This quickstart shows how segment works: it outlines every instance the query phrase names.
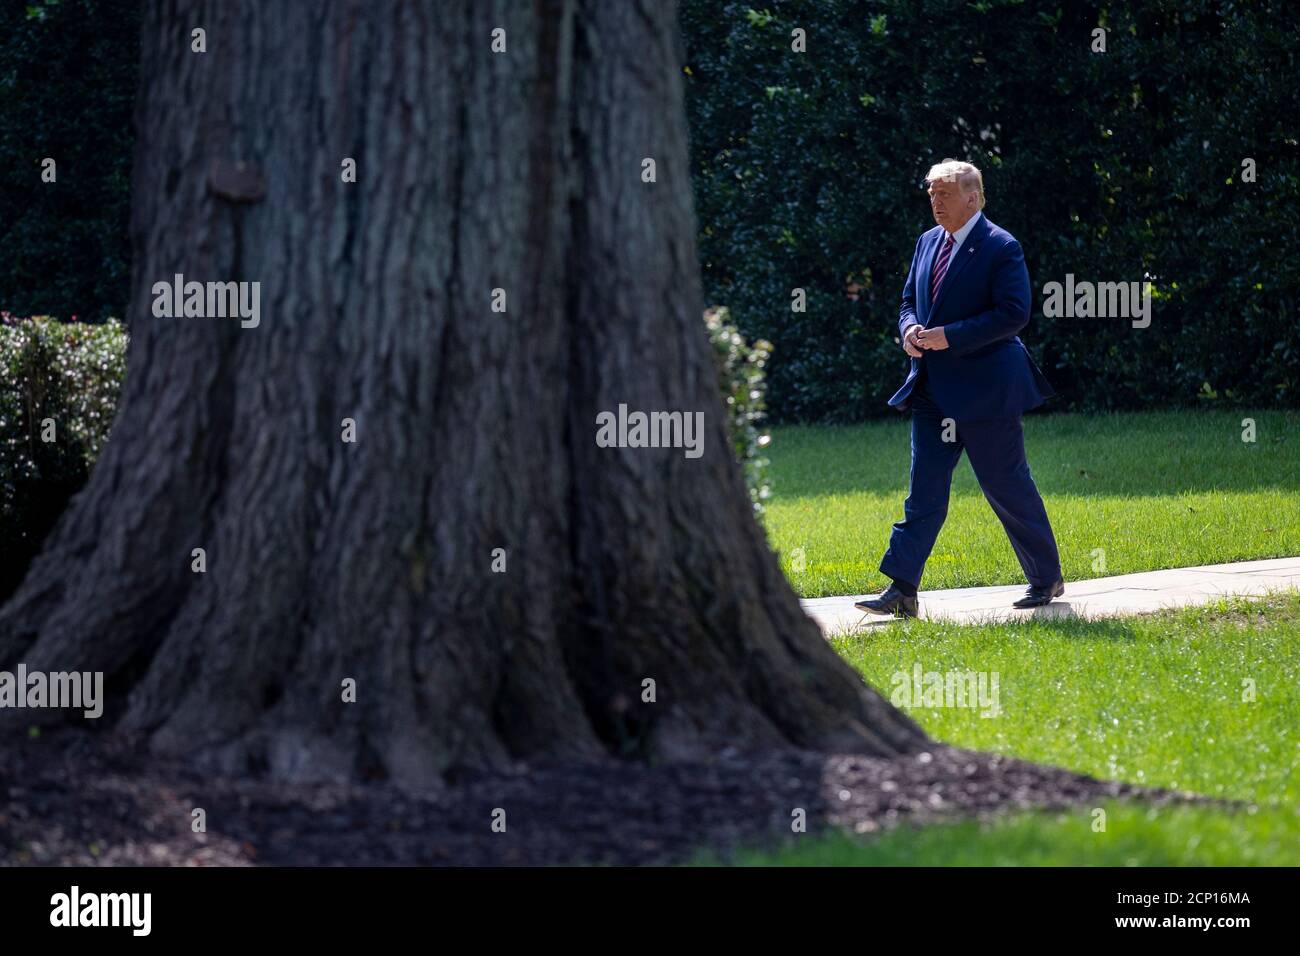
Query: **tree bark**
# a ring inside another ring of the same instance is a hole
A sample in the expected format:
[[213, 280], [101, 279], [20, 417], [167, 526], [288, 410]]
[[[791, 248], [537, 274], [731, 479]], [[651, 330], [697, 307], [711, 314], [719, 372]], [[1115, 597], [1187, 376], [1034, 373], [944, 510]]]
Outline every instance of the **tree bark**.
[[[791, 747], [888, 755], [918, 749], [927, 738], [838, 658], [800, 608], [757, 524], [731, 451], [702, 317], [675, 10], [669, 3], [590, 0], [286, 3], [225, 0], [188, 4], [154, 0], [146, 10], [133, 199], [132, 343], [121, 411], [101, 460], [0, 619], [0, 663], [106, 673], [106, 717], [117, 729], [216, 770], [309, 779], [378, 776], [423, 786], [461, 768], [504, 768], [522, 760], [704, 759], [723, 751]], [[244, 329], [237, 319], [153, 317], [151, 287], [178, 272], [188, 280], [261, 282], [261, 325]], [[633, 410], [704, 412], [704, 456], [689, 460], [680, 449], [597, 447], [596, 416], [623, 403]], [[206, 30], [207, 53], [191, 52], [190, 30]], [[207, 573], [191, 571], [192, 549], [206, 549]], [[343, 159], [356, 159], [357, 183], [342, 182]], [[342, 419], [355, 419], [357, 442], [341, 441]], [[506, 290], [507, 313], [491, 311], [494, 288]], [[645, 157], [656, 160], [657, 182], [641, 181]], [[357, 701], [342, 701], [343, 679], [356, 679]], [[506, 53], [490, 49], [495, 28], [506, 30]], [[506, 571], [493, 571], [494, 548], [505, 549]], [[654, 679], [656, 701], [643, 702], [643, 680]]]

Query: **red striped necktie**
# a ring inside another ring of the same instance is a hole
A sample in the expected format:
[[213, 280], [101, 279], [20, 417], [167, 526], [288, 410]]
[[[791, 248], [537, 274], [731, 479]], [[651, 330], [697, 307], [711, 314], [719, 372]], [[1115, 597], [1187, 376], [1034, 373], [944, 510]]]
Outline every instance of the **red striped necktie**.
[[947, 239], [940, 252], [932, 272], [930, 287], [930, 301], [933, 306], [938, 290], [947, 270], [952, 249], [954, 245], [954, 237], [948, 233]]

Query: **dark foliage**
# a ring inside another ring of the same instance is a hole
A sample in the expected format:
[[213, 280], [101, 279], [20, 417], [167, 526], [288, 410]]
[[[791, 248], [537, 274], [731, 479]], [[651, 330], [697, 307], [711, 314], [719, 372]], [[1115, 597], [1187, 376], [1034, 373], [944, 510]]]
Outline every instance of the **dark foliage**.
[[[128, 236], [131, 160], [133, 147], [132, 114], [138, 72], [140, 16], [138, 0], [7, 0], [0, 8], [0, 192], [0, 306], [15, 314], [78, 314], [84, 322], [125, 314], [131, 257]], [[56, 182], [42, 182], [42, 162], [47, 158], [55, 160]]]
[[[946, 157], [967, 159], [984, 170], [989, 217], [1022, 240], [1035, 293], [1034, 316], [1022, 336], [1067, 406], [1087, 410], [1220, 402], [1293, 407], [1300, 401], [1300, 271], [1292, 262], [1300, 225], [1290, 212], [1300, 200], [1300, 116], [1293, 87], [1300, 70], [1300, 27], [1288, 5], [1152, 1], [1122, 4], [910, 3], [815, 0], [751, 3], [683, 0], [693, 170], [707, 303], [726, 306], [743, 335], [772, 341], [768, 404], [776, 420], [850, 421], [887, 413], [885, 401], [903, 379], [907, 360], [895, 340], [899, 294], [919, 234], [934, 224], [919, 184], [930, 164]], [[1125, 319], [1044, 318], [1042, 286], [1067, 276], [1099, 282], [1153, 280], [1152, 326], [1137, 330]], [[793, 29], [807, 32], [807, 53], [791, 52]], [[807, 290], [807, 312], [790, 309], [794, 288]], [[1106, 28], [1106, 52], [1092, 52], [1093, 29]], [[856, 303], [842, 295], [849, 278], [864, 287]], [[1256, 160], [1257, 182], [1241, 181], [1246, 158]]]

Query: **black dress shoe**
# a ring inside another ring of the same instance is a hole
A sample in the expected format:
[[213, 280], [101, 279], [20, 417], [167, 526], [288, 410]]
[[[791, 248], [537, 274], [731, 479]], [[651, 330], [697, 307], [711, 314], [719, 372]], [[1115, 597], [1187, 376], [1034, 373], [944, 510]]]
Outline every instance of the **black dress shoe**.
[[1055, 598], [1064, 594], [1064, 583], [1062, 579], [1049, 586], [1030, 586], [1024, 596], [1011, 604], [1015, 608], [1032, 608], [1047, 605]]
[[856, 602], [854, 607], [862, 611], [874, 614], [916, 618], [918, 614], [918, 597], [905, 595], [895, 586], [891, 584], [880, 597], [873, 599], [866, 599]]

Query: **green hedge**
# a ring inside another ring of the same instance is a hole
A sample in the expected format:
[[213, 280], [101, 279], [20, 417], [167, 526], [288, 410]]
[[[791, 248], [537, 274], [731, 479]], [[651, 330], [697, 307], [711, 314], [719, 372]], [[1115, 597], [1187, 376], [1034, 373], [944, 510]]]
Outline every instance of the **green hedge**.
[[[132, 116], [139, 56], [140, 6], [138, 0], [6, 0], [0, 4], [0, 250], [0, 306], [16, 314], [79, 314], [84, 321], [125, 314], [130, 270], [129, 209], [133, 145]], [[42, 182], [42, 160], [55, 159], [56, 182]]]
[[[1035, 317], [1023, 336], [1068, 408], [1097, 409], [1224, 403], [1293, 407], [1300, 403], [1300, 272], [1291, 262], [1300, 229], [1300, 129], [1292, 86], [1300, 72], [1300, 30], [1287, 4], [1144, 0], [1121, 4], [857, 0], [681, 0], [692, 165], [706, 301], [726, 307], [745, 338], [773, 342], [768, 403], [775, 420], [855, 421], [881, 414], [904, 372], [905, 359], [894, 340], [898, 295], [918, 234], [932, 224], [918, 183], [931, 162], [949, 156], [972, 160], [985, 171], [989, 216], [1021, 238], [1036, 295]], [[128, 220], [132, 104], [138, 65], [139, 4], [133, 0], [31, 0], [0, 5], [0, 304], [19, 314], [81, 312], [89, 320], [125, 311], [129, 273]], [[1047, 319], [1038, 310], [1043, 285], [1071, 274], [1095, 281], [1138, 281], [1153, 274], [1157, 295], [1151, 328], [1137, 331], [1121, 320]], [[41, 184], [39, 162], [47, 155], [59, 161], [59, 183]], [[807, 290], [807, 312], [791, 312], [791, 289]], [[1107, 52], [1092, 53], [1092, 30], [1107, 28]], [[791, 30], [806, 30], [807, 53], [791, 52]], [[841, 295], [849, 278], [865, 289], [856, 303]], [[1256, 161], [1257, 182], [1241, 182], [1241, 162]]]
[[113, 318], [102, 324], [62, 323], [42, 316], [18, 320], [5, 313], [0, 314], [0, 542], [0, 598], [11, 592], [71, 496], [82, 487], [112, 425], [125, 368], [127, 337], [122, 324]]
[[[887, 413], [885, 402], [902, 381], [907, 360], [895, 341], [899, 294], [919, 234], [934, 225], [919, 184], [930, 164], [948, 156], [972, 161], [985, 172], [988, 216], [1022, 240], [1035, 294], [1034, 317], [1022, 336], [1069, 408], [1112, 409], [1214, 402], [1293, 407], [1300, 401], [1300, 218], [1300, 119], [1294, 87], [1300, 72], [1300, 30], [1287, 4], [1139, 0], [1123, 4], [980, 2], [730, 2], [682, 0], [692, 164], [706, 301], [726, 305], [743, 334], [772, 341], [769, 405], [777, 420], [853, 421]], [[1070, 274], [1094, 281], [1154, 281], [1153, 324], [1143, 331], [1120, 319], [1047, 319], [1041, 314], [1042, 286]], [[1107, 28], [1107, 52], [1092, 53], [1092, 29]], [[793, 288], [807, 289], [807, 312], [791, 311]], [[807, 31], [807, 53], [791, 52], [793, 29]], [[857, 303], [842, 296], [849, 278], [865, 287]], [[1257, 163], [1257, 182], [1242, 183], [1242, 160]]]

